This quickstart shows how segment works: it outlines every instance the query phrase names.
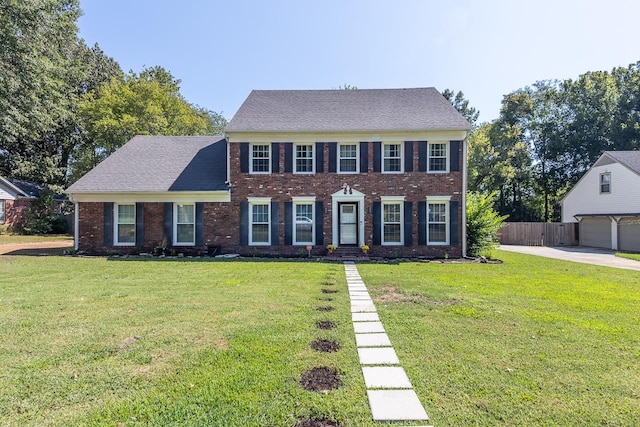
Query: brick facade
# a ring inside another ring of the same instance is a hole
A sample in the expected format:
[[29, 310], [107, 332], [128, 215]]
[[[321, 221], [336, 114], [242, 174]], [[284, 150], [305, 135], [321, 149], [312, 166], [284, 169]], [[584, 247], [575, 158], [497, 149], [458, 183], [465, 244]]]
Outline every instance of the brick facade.
[[29, 209], [34, 202], [34, 199], [14, 199], [16, 200], [7, 199], [5, 202], [5, 221], [3, 225], [11, 229], [19, 229], [23, 225], [26, 220]]

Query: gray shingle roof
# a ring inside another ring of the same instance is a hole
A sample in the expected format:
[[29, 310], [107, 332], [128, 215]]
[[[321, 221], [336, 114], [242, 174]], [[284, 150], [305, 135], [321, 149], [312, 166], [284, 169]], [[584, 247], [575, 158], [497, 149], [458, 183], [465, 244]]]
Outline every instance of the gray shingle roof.
[[434, 88], [412, 88], [408, 89], [310, 90], [253, 90], [227, 126], [226, 132], [294, 132], [369, 131], [430, 130], [470, 130], [470, 125], [462, 115]]
[[612, 158], [631, 169], [636, 173], [640, 174], [640, 151], [607, 151], [604, 153]]
[[141, 192], [194, 191], [210, 191], [227, 190], [227, 158], [226, 142], [223, 137], [219, 136], [136, 136], [68, 188], [66, 193], [91, 193], [118, 192], [122, 193]]

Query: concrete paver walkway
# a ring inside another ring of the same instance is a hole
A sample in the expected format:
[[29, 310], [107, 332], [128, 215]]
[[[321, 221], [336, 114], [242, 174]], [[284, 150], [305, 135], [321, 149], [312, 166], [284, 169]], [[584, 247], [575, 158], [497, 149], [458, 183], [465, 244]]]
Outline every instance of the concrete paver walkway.
[[351, 309], [357, 347], [373, 418], [377, 421], [425, 421], [429, 419], [427, 414], [419, 400], [406, 373], [402, 367], [380, 320], [367, 289], [358, 272], [357, 268], [353, 262], [345, 262], [345, 271], [351, 302]]
[[498, 247], [501, 250], [545, 257], [563, 260], [610, 267], [640, 271], [640, 262], [615, 256], [615, 251], [604, 249], [572, 246], [566, 247], [552, 247], [530, 246], [508, 245], [502, 245]]

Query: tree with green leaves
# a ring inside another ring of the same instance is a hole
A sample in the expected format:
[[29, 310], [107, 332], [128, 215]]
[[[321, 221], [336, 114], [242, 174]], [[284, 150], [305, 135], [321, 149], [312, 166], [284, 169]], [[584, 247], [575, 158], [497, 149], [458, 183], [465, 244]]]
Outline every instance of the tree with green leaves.
[[179, 89], [180, 81], [176, 79], [165, 69], [157, 66], [143, 70], [140, 74], [131, 72], [122, 78], [115, 78], [84, 96], [80, 103], [80, 115], [84, 122], [87, 135], [86, 139], [74, 152], [71, 176], [73, 182], [133, 137], [137, 135], [201, 135], [222, 133], [227, 121], [220, 114], [189, 104], [181, 95]]
[[443, 97], [444, 97], [467, 119], [474, 129], [476, 128], [479, 115], [479, 111], [476, 109], [470, 106], [469, 101], [465, 97], [463, 92], [459, 90], [456, 94], [454, 90], [446, 89], [442, 93]]

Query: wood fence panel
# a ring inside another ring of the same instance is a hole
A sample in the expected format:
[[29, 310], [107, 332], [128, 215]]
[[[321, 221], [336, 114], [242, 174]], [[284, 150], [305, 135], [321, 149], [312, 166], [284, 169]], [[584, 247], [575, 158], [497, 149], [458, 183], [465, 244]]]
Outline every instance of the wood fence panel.
[[499, 232], [499, 239], [501, 244], [509, 245], [540, 246], [573, 246], [578, 244], [577, 223], [553, 223], [531, 222], [507, 222]]

